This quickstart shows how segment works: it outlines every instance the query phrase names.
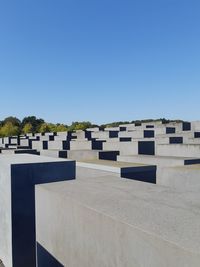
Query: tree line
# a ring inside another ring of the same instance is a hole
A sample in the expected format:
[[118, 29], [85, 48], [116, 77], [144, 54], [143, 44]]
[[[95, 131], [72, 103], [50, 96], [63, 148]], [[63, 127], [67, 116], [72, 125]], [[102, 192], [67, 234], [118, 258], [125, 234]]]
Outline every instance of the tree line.
[[45, 122], [45, 120], [40, 118], [36, 118], [35, 116], [30, 116], [26, 117], [21, 120], [15, 117], [10, 116], [1, 121], [0, 122], [0, 137], [14, 136], [31, 133], [35, 133], [56, 132], [71, 131], [80, 130], [84, 130], [90, 127], [94, 127], [98, 126], [91, 123], [86, 121], [80, 122], [72, 122], [72, 124], [71, 125], [67, 125], [58, 123], [57, 124]]
[[31, 133], [35, 133], [56, 132], [73, 131], [80, 130], [84, 130], [88, 128], [98, 127], [102, 129], [106, 128], [107, 127], [117, 127], [121, 124], [138, 123], [149, 122], [162, 121], [162, 123], [177, 122], [181, 122], [181, 120], [168, 120], [164, 118], [156, 119], [157, 120], [149, 119], [143, 120], [125, 121], [121, 121], [104, 124], [100, 125], [92, 124], [92, 123], [88, 121], [76, 122], [72, 122], [72, 124], [71, 125], [67, 125], [58, 123], [57, 124], [45, 122], [45, 120], [40, 118], [36, 118], [36, 116], [30, 116], [26, 117], [21, 120], [15, 117], [10, 116], [1, 121], [0, 122], [0, 137], [14, 136]]

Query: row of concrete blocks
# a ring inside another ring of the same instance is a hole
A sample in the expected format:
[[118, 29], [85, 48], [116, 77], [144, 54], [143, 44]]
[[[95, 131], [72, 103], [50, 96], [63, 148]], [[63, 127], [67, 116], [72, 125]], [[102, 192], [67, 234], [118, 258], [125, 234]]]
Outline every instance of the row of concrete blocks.
[[[119, 151], [121, 155], [141, 154], [148, 155], [173, 156], [180, 157], [184, 155], [186, 157], [200, 157], [200, 144], [189, 144], [191, 145], [185, 144], [158, 144], [153, 140], [149, 141], [145, 140], [138, 140], [140, 141], [122, 142], [100, 142], [98, 146], [94, 150], [115, 151]], [[47, 144], [42, 142], [39, 142], [34, 144], [33, 149], [40, 151], [45, 149], [54, 150], [66, 150], [67, 147], [65, 141], [58, 141], [49, 143]], [[92, 147], [91, 141], [77, 141], [72, 143], [70, 150], [92, 150], [93, 146]], [[23, 147], [14, 146], [13, 149], [18, 148], [22, 149]]]
[[[135, 179], [151, 182], [159, 184], [165, 185], [179, 189], [186, 188], [191, 188], [197, 186], [199, 183], [199, 172], [196, 166], [191, 168], [187, 167], [180, 169], [175, 168], [178, 166], [183, 166], [186, 164], [190, 164], [199, 163], [199, 151], [197, 146], [195, 146], [196, 154], [194, 152], [190, 147], [186, 147], [187, 151], [180, 152], [185, 147], [182, 145], [174, 145], [175, 158], [167, 146], [162, 156], [149, 156], [145, 157], [145, 155], [135, 156], [137, 153], [137, 146], [135, 151], [131, 150], [133, 155], [126, 155], [131, 153], [127, 153], [128, 150], [133, 149], [129, 144], [125, 144], [129, 146], [123, 146], [125, 154], [122, 153], [117, 157], [120, 153], [117, 151], [108, 151], [76, 150], [72, 151], [60, 150], [41, 150], [40, 154], [45, 156], [69, 158], [81, 161], [94, 159], [115, 160], [127, 162], [146, 164], [150, 165], [154, 165], [157, 167], [156, 172], [154, 170], [151, 175], [146, 173], [142, 177], [141, 175], [137, 176], [130, 174], [130, 178]], [[38, 154], [37, 150], [26, 150], [20, 149], [18, 150], [2, 150], [2, 153], [27, 153]], [[147, 154], [147, 150], [146, 141], [143, 147], [145, 149], [144, 154]], [[192, 158], [186, 159], [182, 157], [183, 154]], [[190, 179], [189, 172], [192, 176], [191, 183]], [[165, 168], [165, 172], [161, 171], [164, 166]], [[167, 148], [168, 148], [168, 153], [166, 157]], [[115, 149], [119, 149], [119, 147], [115, 147]], [[162, 164], [163, 161], [167, 164]], [[166, 168], [170, 167], [170, 169]]]
[[[105, 160], [123, 162], [129, 163], [133, 165], [138, 164], [146, 165], [146, 171], [137, 173], [129, 171], [129, 174], [124, 177], [136, 180], [144, 181], [172, 187], [178, 189], [188, 189], [199, 185], [200, 181], [199, 178], [200, 172], [199, 174], [198, 164], [200, 164], [200, 158], [193, 158], [165, 156], [138, 155], [119, 155], [119, 151], [107, 151], [77, 150], [73, 151], [57, 150], [42, 150], [39, 155], [46, 156], [56, 158], [70, 158], [82, 162], [91, 162], [97, 160]], [[38, 154], [37, 150], [2, 150], [3, 154], [20, 154], [24, 153], [33, 154]], [[116, 164], [113, 162], [108, 163], [114, 166]], [[120, 174], [123, 176], [123, 173]], [[191, 172], [191, 176], [189, 175]]]
[[149, 130], [145, 130], [123, 131], [122, 132], [116, 131], [103, 131], [95, 132], [81, 131], [74, 133], [69, 132], [67, 133], [54, 133], [50, 134], [50, 133], [44, 135], [36, 135], [32, 137], [28, 136], [14, 137], [1, 138], [0, 141], [1, 144], [9, 144], [28, 145], [26, 139], [29, 139], [31, 141], [52, 141], [67, 140], [69, 141], [77, 139], [84, 140], [84, 139], [91, 140], [100, 139], [105, 140], [110, 139], [114, 139], [118, 138], [119, 141], [131, 141], [132, 139], [145, 138], [156, 138], [161, 141], [163, 137], [169, 138], [169, 142], [173, 143], [177, 140], [172, 138], [179, 138], [178, 142], [182, 142], [190, 141], [190, 139], [200, 138], [200, 132], [183, 131], [176, 133], [175, 128], [166, 128], [165, 131], [160, 131], [160, 129]]
[[[145, 124], [140, 127], [136, 127], [135, 124], [133, 129], [132, 125], [110, 128], [103, 130], [97, 130], [94, 128], [88, 129], [85, 131], [68, 132], [68, 133], [64, 132], [56, 133], [44, 133], [28, 134], [24, 137], [21, 138], [27, 138], [31, 140], [40, 140], [44, 141], [55, 140], [60, 140], [83, 139], [100, 139], [107, 138], [105, 139], [114, 138], [127, 138], [125, 137], [134, 138], [144, 138], [155, 137], [161, 135], [180, 133], [186, 133], [191, 130], [191, 126], [185, 128], [186, 123], [181, 123], [161, 125], [156, 123], [152, 125]], [[15, 137], [4, 138], [0, 139], [0, 143], [5, 144], [19, 144], [19, 140]], [[199, 132], [195, 133], [199, 135]]]
[[113, 151], [93, 150], [61, 150], [57, 149], [49, 150], [39, 150], [39, 151], [35, 149], [0, 149], [0, 153], [3, 155], [22, 154], [29, 154], [47, 156], [57, 158], [66, 158], [76, 160], [80, 160], [78, 161], [85, 160], [97, 159], [104, 160], [111, 160], [116, 161], [119, 154], [119, 151]]
[[[183, 150], [185, 156], [190, 157], [199, 156], [200, 148], [199, 138], [190, 138], [193, 133], [189, 132], [181, 137], [176, 135], [167, 137], [165, 136], [157, 138], [145, 138], [137, 139], [133, 140], [128, 137], [117, 138], [113, 138], [106, 140], [94, 139], [90, 140], [84, 139], [77, 139], [76, 141], [64, 140], [38, 140], [39, 137], [33, 137], [37, 139], [30, 139], [22, 137], [21, 138], [11, 137], [9, 140], [8, 144], [2, 144], [9, 148], [21, 148], [19, 149], [28, 148], [36, 149], [39, 151], [44, 149], [55, 150], [53, 149], [60, 150], [115, 150], [120, 151], [120, 154], [124, 155], [131, 154], [164, 155], [168, 155], [179, 156], [183, 155]], [[62, 135], [62, 139], [66, 139], [66, 132], [65, 135]], [[183, 140], [191, 140], [187, 141], [185, 145]]]

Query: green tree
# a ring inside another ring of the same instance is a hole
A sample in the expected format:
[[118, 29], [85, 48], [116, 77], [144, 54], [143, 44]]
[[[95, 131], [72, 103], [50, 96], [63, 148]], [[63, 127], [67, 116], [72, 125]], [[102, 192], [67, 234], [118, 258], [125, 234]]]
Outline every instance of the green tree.
[[34, 133], [39, 131], [40, 128], [43, 123], [44, 123], [46, 122], [42, 119], [38, 119], [34, 116], [27, 116], [29, 117], [25, 117], [22, 121], [22, 128], [26, 125], [24, 124], [30, 123], [32, 125], [33, 129], [33, 131]]
[[5, 118], [2, 123], [4, 125], [8, 123], [9, 122], [13, 124], [15, 126], [20, 127], [21, 126], [21, 122], [18, 118], [11, 116], [6, 118]]
[[68, 131], [68, 127], [62, 124], [57, 124], [55, 127], [55, 132], [63, 132]]
[[12, 122], [9, 122], [9, 121], [3, 125], [0, 130], [0, 135], [3, 137], [15, 136], [20, 134], [20, 130], [18, 126], [12, 124]]
[[48, 123], [45, 123], [41, 124], [41, 125], [39, 129], [39, 132], [42, 133], [50, 132], [51, 130], [51, 125], [48, 124]]
[[39, 130], [41, 132], [63, 132], [68, 130], [68, 127], [63, 124], [57, 124], [49, 123], [46, 123], [42, 124]]
[[92, 127], [92, 126], [91, 122], [87, 121], [82, 121], [84, 122], [72, 122], [72, 124], [69, 128], [70, 131], [79, 130], [84, 130], [88, 128]]
[[31, 133], [33, 132], [33, 127], [31, 123], [26, 123], [23, 128], [22, 131], [24, 134]]

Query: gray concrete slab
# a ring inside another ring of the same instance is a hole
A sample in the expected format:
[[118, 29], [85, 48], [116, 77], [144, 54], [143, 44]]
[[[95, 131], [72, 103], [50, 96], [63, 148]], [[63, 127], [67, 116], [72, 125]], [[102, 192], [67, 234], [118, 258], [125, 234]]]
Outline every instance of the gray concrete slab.
[[111, 151], [93, 150], [72, 150], [68, 151], [68, 157], [69, 159], [73, 159], [78, 161], [91, 160], [105, 159], [106, 160], [115, 160], [117, 159], [117, 155], [119, 155], [119, 151]]
[[200, 215], [199, 205], [200, 201], [200, 197], [199, 193], [182, 193], [170, 190], [164, 187], [122, 179], [116, 179], [116, 176], [103, 176], [101, 177], [79, 178], [75, 181], [64, 182], [48, 185], [42, 185], [36, 186], [37, 237], [37, 242], [40, 244], [64, 266], [73, 267], [81, 266], [84, 267], [100, 267], [104, 266], [109, 267], [145, 267], [149, 266], [158, 267], [200, 267], [200, 229], [199, 227]]
[[2, 152], [2, 154], [32, 154], [37, 155], [39, 154], [36, 149], [3, 149]]
[[163, 144], [156, 146], [156, 153], [157, 155], [166, 156], [182, 157], [184, 154], [184, 157], [196, 157], [196, 158], [200, 157], [200, 144], [192, 144], [188, 145], [184, 144], [173, 144], [167, 145]]
[[120, 151], [120, 155], [135, 154], [139, 153], [138, 152], [138, 143], [136, 142], [127, 142], [113, 141], [115, 142], [110, 141], [110, 142], [103, 143], [103, 150], [115, 150]]
[[47, 149], [48, 147], [48, 141], [37, 141], [33, 140], [32, 143], [32, 147], [30, 148], [35, 149], [39, 151], [43, 149]]
[[99, 170], [115, 173], [117, 173], [119, 177], [124, 178], [142, 181], [145, 182], [156, 183], [156, 166], [140, 164], [138, 163], [129, 163], [121, 162], [106, 160], [87, 160], [80, 162], [80, 161], [75, 164], [79, 167], [82, 167]]
[[65, 140], [56, 140], [54, 141], [49, 141], [48, 144], [48, 149], [53, 150], [57, 149], [58, 150], [66, 150], [70, 149], [69, 141]]
[[121, 156], [118, 156], [117, 159], [118, 161], [123, 162], [130, 162], [137, 163], [154, 165], [161, 166], [176, 166], [183, 165], [196, 164], [200, 164], [200, 158], [196, 158], [180, 157], [169, 156], [145, 155], [125, 155]]
[[75, 141], [70, 141], [70, 150], [91, 150], [92, 148], [92, 142], [87, 140], [77, 140]]
[[66, 150], [53, 149], [49, 149], [47, 150], [40, 150], [40, 154], [41, 156], [45, 156], [57, 158], [67, 158], [68, 156], [68, 151]]
[[163, 185], [179, 191], [181, 190], [188, 191], [196, 191], [200, 192], [200, 164], [195, 164], [197, 165], [178, 166], [174, 167], [166, 167], [158, 168], [157, 171], [157, 182], [159, 185]]

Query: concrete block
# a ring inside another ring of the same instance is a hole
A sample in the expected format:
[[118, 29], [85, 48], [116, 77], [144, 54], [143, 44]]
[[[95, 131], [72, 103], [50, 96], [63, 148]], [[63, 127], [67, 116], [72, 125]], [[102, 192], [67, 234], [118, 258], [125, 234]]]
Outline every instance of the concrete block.
[[73, 138], [72, 134], [74, 133], [71, 132], [58, 132], [56, 136], [54, 136], [54, 140], [57, 141], [63, 140], [64, 141], [68, 140], [69, 141]]
[[57, 158], [68, 158], [68, 151], [66, 150], [55, 150], [57, 149], [52, 150], [48, 149], [49, 150], [40, 150], [40, 154], [41, 156], [45, 156]]
[[22, 146], [28, 146], [29, 148], [30, 142], [28, 138], [26, 139], [22, 138], [24, 139], [20, 139], [19, 144]]
[[200, 197], [199, 193], [193, 195], [185, 193], [185, 194], [168, 191], [166, 187], [137, 182], [124, 179], [117, 179], [111, 176], [95, 178], [93, 177], [73, 181], [58, 183], [54, 185], [42, 185], [36, 186], [37, 242], [55, 259], [63, 266], [71, 267], [75, 267], [79, 266], [84, 267], [148, 267], [200, 267], [200, 241], [199, 236], [200, 232], [199, 225], [200, 217], [199, 206], [192, 203], [200, 203]]
[[38, 151], [34, 149], [4, 149], [3, 151], [2, 149], [2, 154], [28, 154], [39, 155]]
[[103, 143], [103, 150], [113, 150], [120, 151], [120, 155], [125, 155], [130, 154], [128, 155], [134, 154], [138, 154], [138, 142], [123, 142], [117, 141], [119, 142], [107, 142]]
[[49, 141], [48, 144], [48, 149], [52, 150], [56, 149], [57, 150], [69, 150], [70, 148], [70, 141], [65, 140], [67, 141], [62, 140], [59, 140], [55, 141]]
[[200, 121], [192, 121], [191, 124], [191, 130], [194, 131], [200, 131]]
[[71, 159], [82, 161], [86, 160], [97, 159], [112, 160], [116, 161], [118, 154], [119, 156], [119, 151], [107, 151], [89, 150], [72, 150], [68, 151], [68, 158]]
[[38, 141], [32, 140], [32, 143], [31, 148], [34, 149], [35, 149], [39, 151], [43, 149], [48, 149], [48, 141]]
[[110, 134], [109, 133], [108, 131], [101, 131], [97, 132], [92, 132], [92, 137], [91, 135], [92, 138], [101, 139], [108, 139]]
[[158, 168], [157, 171], [157, 184], [170, 187], [171, 188], [176, 190], [193, 191], [199, 191], [200, 193], [200, 164], [195, 164], [197, 165], [178, 166], [174, 167], [166, 167]]
[[75, 178], [75, 161], [70, 161], [58, 159], [51, 159], [47, 157], [42, 157], [31, 155], [24, 155], [0, 155], [0, 204], [0, 257], [3, 261], [6, 267], [36, 267], [35, 248], [35, 203], [34, 186], [37, 184], [47, 183], [66, 180]]
[[83, 141], [77, 140], [75, 141], [70, 141], [70, 150], [91, 150], [92, 148], [92, 141]]
[[119, 137], [124, 137], [139, 138], [144, 138], [144, 131], [143, 129], [141, 130], [137, 130], [125, 132], [126, 131], [122, 132], [119, 133]]
[[46, 136], [41, 136], [40, 139], [42, 141], [53, 141], [55, 137], [54, 135], [44, 135]]
[[121, 156], [121, 155], [117, 157], [117, 161], [124, 162], [130, 162], [135, 163], [146, 164], [155, 165], [160, 167], [175, 166], [179, 166], [196, 164], [200, 164], [200, 158], [194, 158], [176, 157], [168, 156], [164, 156], [140, 155], [125, 155]]
[[169, 156], [182, 157], [184, 154], [184, 157], [194, 157], [199, 158], [200, 156], [200, 144], [193, 144], [195, 145], [189, 144], [190, 145], [184, 144], [173, 144], [167, 145], [163, 144], [159, 144], [157, 145], [156, 146], [156, 154], [158, 155], [165, 156]]
[[93, 169], [110, 172], [119, 174], [119, 177], [124, 178], [141, 181], [151, 183], [156, 183], [156, 166], [153, 166], [141, 164], [120, 162], [104, 160], [89, 160], [81, 162], [77, 162], [77, 166], [79, 167], [83, 167]]

